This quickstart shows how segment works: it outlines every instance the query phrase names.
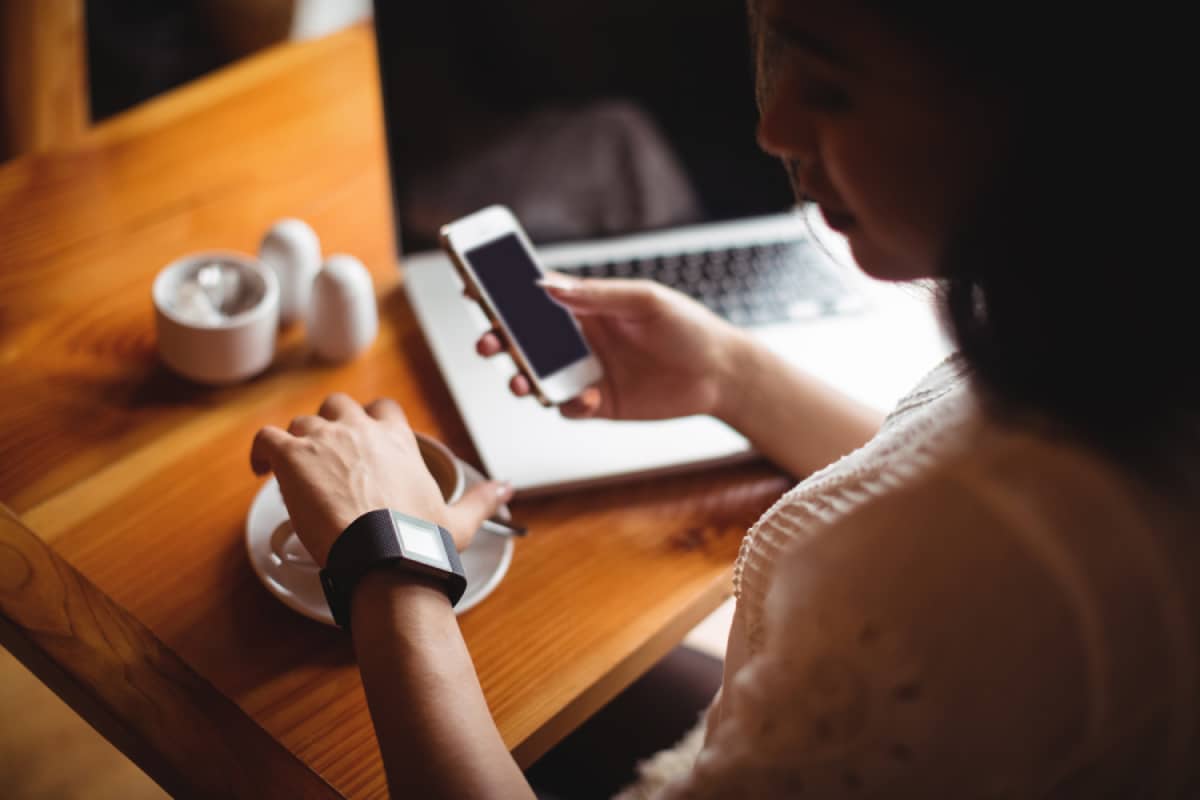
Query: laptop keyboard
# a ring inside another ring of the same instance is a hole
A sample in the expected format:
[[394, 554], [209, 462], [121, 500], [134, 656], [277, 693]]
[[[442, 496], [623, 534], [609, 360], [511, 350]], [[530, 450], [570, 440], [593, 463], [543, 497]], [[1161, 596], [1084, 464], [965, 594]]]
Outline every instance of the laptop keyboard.
[[749, 327], [791, 321], [801, 321], [850, 312], [862, 307], [863, 299], [842, 281], [809, 241], [798, 240], [607, 262], [558, 267], [558, 271], [583, 277], [645, 278], [657, 281], [691, 296], [734, 324]]

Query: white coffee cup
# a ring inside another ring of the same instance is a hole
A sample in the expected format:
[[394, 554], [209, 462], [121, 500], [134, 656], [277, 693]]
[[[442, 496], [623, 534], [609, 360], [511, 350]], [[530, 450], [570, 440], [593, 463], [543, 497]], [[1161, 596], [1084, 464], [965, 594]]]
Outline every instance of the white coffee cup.
[[[274, 272], [252, 257], [235, 252], [213, 251], [188, 255], [166, 266], [155, 279], [152, 290], [155, 309], [158, 349], [163, 361], [172, 369], [187, 378], [205, 384], [228, 384], [246, 379], [266, 369], [274, 358], [280, 299], [279, 283]], [[188, 283], [202, 268], [214, 264], [235, 270], [250, 304], [248, 308], [228, 316], [213, 312], [190, 317], [182, 306], [181, 289], [195, 289]]]

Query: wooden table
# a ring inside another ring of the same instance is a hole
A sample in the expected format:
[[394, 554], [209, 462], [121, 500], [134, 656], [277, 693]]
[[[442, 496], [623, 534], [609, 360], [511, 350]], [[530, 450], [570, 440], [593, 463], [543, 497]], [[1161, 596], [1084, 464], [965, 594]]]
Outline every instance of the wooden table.
[[[326, 393], [340, 389], [363, 401], [387, 394], [402, 401], [415, 428], [440, 437], [466, 458], [479, 463], [399, 285], [371, 31], [361, 27], [322, 40], [275, 49], [102, 124], [71, 149], [0, 166], [0, 500], [13, 512], [0, 514], [0, 641], [172, 793], [195, 796], [382, 797], [386, 782], [348, 637], [290, 612], [264, 589], [251, 571], [243, 544], [245, 514], [259, 483], [248, 470], [248, 446], [258, 427], [313, 411]], [[495, 721], [519, 763], [528, 765], [664, 654], [729, 593], [731, 565], [744, 530], [788, 485], [788, 479], [762, 463], [516, 503], [513, 511], [533, 532], [518, 543], [510, 573], [489, 600], [460, 620]], [[184, 252], [219, 247], [253, 252], [265, 227], [282, 216], [301, 216], [318, 230], [326, 251], [356, 253], [372, 270], [380, 295], [382, 332], [369, 352], [346, 366], [324, 366], [311, 360], [298, 331], [284, 335], [273, 369], [244, 385], [214, 390], [190, 384], [168, 373], [156, 360], [150, 286], [157, 269]]]

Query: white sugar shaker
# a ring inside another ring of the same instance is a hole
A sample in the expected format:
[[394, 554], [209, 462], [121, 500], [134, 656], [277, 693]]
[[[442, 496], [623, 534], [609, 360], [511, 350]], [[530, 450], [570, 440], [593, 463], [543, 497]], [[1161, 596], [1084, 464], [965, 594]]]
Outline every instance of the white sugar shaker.
[[307, 336], [314, 350], [321, 358], [331, 361], [345, 361], [354, 357], [373, 341], [378, 332], [378, 315], [374, 288], [370, 274], [359, 260], [349, 255], [339, 254], [329, 257], [322, 266], [313, 284], [307, 320]]
[[298, 219], [288, 218], [277, 221], [267, 232], [259, 247], [259, 259], [276, 273], [280, 287], [280, 322], [285, 325], [305, 317], [308, 309], [313, 282], [321, 266], [321, 247], [316, 233], [308, 224]]

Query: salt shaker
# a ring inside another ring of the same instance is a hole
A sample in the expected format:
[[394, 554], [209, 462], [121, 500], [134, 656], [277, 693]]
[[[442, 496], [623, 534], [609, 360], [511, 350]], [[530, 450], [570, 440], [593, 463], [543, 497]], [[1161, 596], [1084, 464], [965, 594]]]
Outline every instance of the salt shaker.
[[314, 350], [321, 358], [331, 361], [344, 361], [352, 358], [373, 342], [378, 330], [378, 316], [373, 284], [369, 273], [359, 260], [349, 255], [340, 254], [329, 257], [322, 266], [313, 283], [307, 321], [307, 335]]
[[290, 218], [277, 221], [267, 232], [259, 247], [259, 259], [276, 273], [280, 287], [280, 322], [285, 325], [304, 317], [308, 309], [313, 282], [321, 265], [321, 251], [319, 239], [311, 227], [302, 220]]

